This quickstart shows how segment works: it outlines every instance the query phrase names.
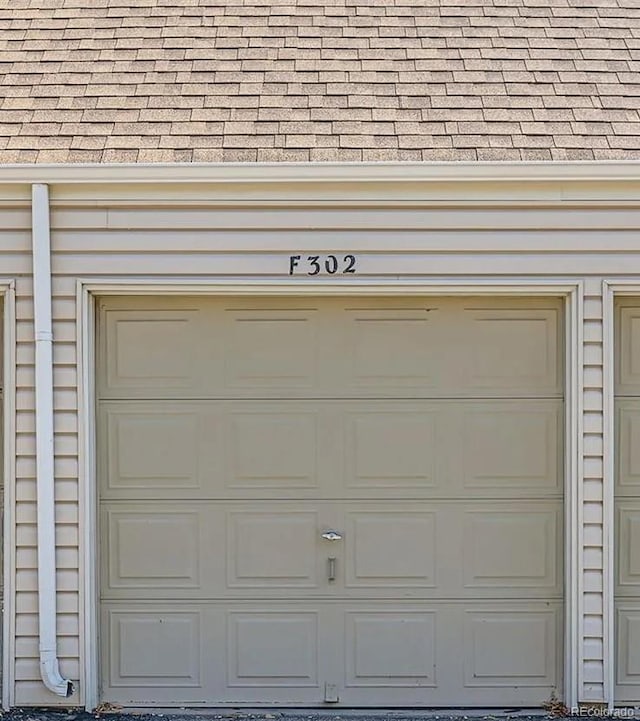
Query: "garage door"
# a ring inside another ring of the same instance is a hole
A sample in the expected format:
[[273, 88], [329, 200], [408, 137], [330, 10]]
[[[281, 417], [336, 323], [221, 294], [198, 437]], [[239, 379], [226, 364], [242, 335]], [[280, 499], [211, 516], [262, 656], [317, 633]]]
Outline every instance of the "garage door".
[[616, 532], [615, 603], [617, 660], [615, 701], [640, 703], [640, 299], [629, 298], [618, 301], [616, 309], [616, 373], [615, 396], [616, 424], [616, 478], [615, 495]]
[[561, 696], [563, 423], [562, 304], [557, 299], [389, 298], [105, 298], [99, 302], [97, 409], [100, 507], [102, 700], [134, 705], [260, 704], [416, 706], [540, 705], [554, 690]]

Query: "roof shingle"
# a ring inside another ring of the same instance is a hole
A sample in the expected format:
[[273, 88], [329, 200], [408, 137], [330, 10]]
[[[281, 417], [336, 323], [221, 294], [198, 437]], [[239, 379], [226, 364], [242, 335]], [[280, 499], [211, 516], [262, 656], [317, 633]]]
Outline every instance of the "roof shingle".
[[640, 4], [629, 0], [0, 0], [0, 162], [125, 162], [455, 160], [640, 159]]

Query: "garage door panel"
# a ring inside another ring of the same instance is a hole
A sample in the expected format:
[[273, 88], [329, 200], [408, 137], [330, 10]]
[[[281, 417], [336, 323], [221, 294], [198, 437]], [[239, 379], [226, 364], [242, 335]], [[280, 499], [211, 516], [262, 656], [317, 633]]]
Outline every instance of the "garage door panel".
[[150, 395], [172, 395], [198, 391], [202, 386], [198, 353], [184, 351], [189, 348], [195, 348], [200, 334], [200, 313], [197, 307], [189, 309], [135, 309], [129, 310], [103, 309], [102, 314], [102, 333], [100, 351], [106, 362], [100, 366], [104, 371], [100, 378], [105, 394]]
[[562, 401], [506, 400], [496, 401], [312, 401], [190, 401], [111, 401], [101, 406], [98, 430], [106, 439], [99, 455], [103, 498], [254, 498], [314, 498], [357, 497], [374, 498], [559, 496], [562, 492]]
[[208, 519], [201, 509], [183, 505], [181, 509], [154, 504], [148, 506], [120, 508], [105, 508], [102, 513], [102, 546], [108, 553], [109, 564], [104, 566], [103, 591], [138, 593], [146, 588], [154, 595], [162, 591], [193, 593], [203, 592], [210, 583], [207, 563], [203, 564], [203, 550], [211, 543], [207, 529]]
[[[563, 494], [563, 458], [562, 435], [564, 407], [561, 400], [501, 400], [399, 401], [361, 401], [342, 406], [334, 404], [334, 413], [340, 412], [332, 426], [342, 422], [346, 470], [343, 496], [384, 497], [482, 498], [559, 497]], [[340, 439], [333, 437], [333, 450], [340, 448]]]
[[353, 406], [346, 406], [342, 412], [343, 436], [346, 440], [346, 490], [366, 491], [370, 494], [385, 490], [414, 489], [419, 493], [434, 491], [438, 476], [442, 477], [444, 457], [439, 450], [442, 446], [438, 442], [438, 424], [447, 421], [444, 417], [446, 410], [443, 406], [408, 404], [390, 408], [388, 404], [361, 403], [357, 412], [352, 411]]
[[[482, 512], [474, 503], [422, 502], [423, 508], [398, 502], [368, 503], [341, 509], [338, 504], [267, 502], [239, 505], [210, 502], [195, 505], [155, 502], [119, 510], [119, 505], [105, 508], [103, 545], [109, 552], [108, 574], [103, 578], [103, 594], [107, 597], [196, 597], [200, 594], [212, 598], [237, 597], [239, 593], [265, 597], [345, 594], [354, 597], [367, 597], [375, 587], [377, 595], [390, 598], [398, 592], [435, 598], [517, 596], [526, 588], [530, 598], [560, 594], [562, 563], [559, 553], [562, 523], [553, 501], [543, 504], [524, 501], [505, 503], [490, 502]], [[320, 534], [332, 528], [344, 536], [340, 541], [325, 541]], [[336, 581], [327, 581], [328, 558], [335, 558]]]
[[562, 431], [564, 407], [560, 401], [511, 401], [495, 402], [486, 401], [465, 405], [460, 409], [462, 428], [461, 446], [466, 452], [458, 455], [462, 463], [462, 473], [465, 492], [474, 489], [482, 493], [492, 490], [504, 495], [518, 489], [525, 489], [529, 493], [561, 493], [563, 477]]
[[640, 493], [640, 444], [638, 440], [640, 436], [640, 408], [637, 402], [629, 399], [622, 399], [617, 401], [616, 418], [616, 424], [618, 451], [616, 458], [617, 471], [616, 476], [616, 494], [621, 497], [626, 496], [637, 497]]
[[486, 602], [421, 601], [419, 605], [398, 601], [384, 603], [364, 602], [347, 604], [344, 612], [345, 674], [339, 698], [347, 705], [376, 705], [372, 700], [377, 695], [380, 704], [428, 707], [454, 705], [485, 706], [517, 703], [523, 706], [539, 706], [553, 693], [562, 694], [562, 652], [561, 635], [563, 608], [561, 602], [533, 601], [494, 601]]
[[327, 492], [327, 483], [337, 475], [328, 465], [331, 427], [335, 421], [321, 403], [248, 402], [238, 405], [228, 401], [110, 401], [103, 404], [98, 415], [98, 432], [105, 440], [99, 454], [101, 489], [102, 497], [114, 499], [164, 498], [169, 499], [254, 497], [257, 492], [263, 497], [318, 497], [320, 484]]
[[634, 700], [638, 698], [637, 689], [640, 684], [640, 603], [636, 602], [626, 601], [616, 605], [616, 614], [617, 682], [619, 686], [620, 695], [615, 698], [619, 701]]
[[616, 593], [621, 596], [628, 595], [637, 596], [640, 592], [640, 501], [627, 499], [619, 501], [617, 505], [616, 541], [617, 553], [617, 564]]
[[279, 600], [270, 601], [258, 598], [254, 601], [233, 602], [217, 605], [217, 612], [223, 620], [226, 638], [220, 654], [225, 669], [221, 675], [221, 689], [218, 698], [224, 705], [247, 701], [260, 705], [295, 704], [319, 705], [323, 703], [325, 696], [325, 685], [328, 680], [336, 679], [341, 683], [341, 643], [332, 605], [312, 600], [295, 602]]
[[180, 610], [173, 606], [168, 608], [107, 609], [105, 615], [111, 653], [107, 664], [109, 685], [115, 688], [130, 687], [140, 689], [157, 687], [190, 688], [202, 688], [201, 671], [203, 667], [201, 641], [206, 640], [202, 613], [200, 609]]
[[517, 598], [525, 594], [531, 598], [561, 597], [563, 579], [562, 538], [563, 520], [556, 500], [536, 501], [524, 499], [508, 501], [450, 501], [432, 500], [414, 501], [409, 505], [400, 501], [344, 503], [344, 524], [338, 527], [344, 534], [344, 549], [331, 543], [320, 548], [325, 555], [337, 553], [339, 568], [344, 554], [345, 571], [339, 573], [335, 585], [337, 592], [343, 582], [346, 597], [362, 595], [374, 587], [377, 596], [392, 597], [394, 588], [404, 596], [469, 599], [486, 597]]
[[468, 352], [457, 354], [457, 360], [461, 365], [462, 384], [471, 390], [495, 391], [500, 394], [558, 394], [561, 390], [562, 369], [561, 356], [558, 352], [559, 311], [555, 309], [536, 308], [514, 309], [501, 307], [489, 309], [465, 308]]
[[[103, 646], [102, 663], [103, 700], [125, 705], [180, 706], [210, 706], [212, 698], [222, 705], [236, 705], [247, 700], [264, 704], [320, 704], [324, 697], [324, 683], [317, 679], [328, 675], [326, 645], [332, 641], [327, 612], [314, 603], [264, 602], [255, 603], [183, 602], [173, 600], [170, 604], [151, 601], [113, 602], [102, 604], [102, 626], [110, 641]], [[279, 653], [274, 646], [274, 638], [278, 639]]]
[[436, 351], [438, 343], [432, 321], [438, 310], [430, 307], [423, 301], [416, 307], [411, 307], [408, 300], [406, 308], [396, 309], [363, 307], [357, 308], [347, 307], [344, 311], [345, 318], [336, 319], [336, 328], [342, 328], [344, 340], [343, 370], [347, 387], [358, 388], [374, 387], [376, 394], [384, 387], [399, 388], [405, 386], [418, 387], [425, 390], [433, 387], [440, 373], [437, 367]]
[[437, 529], [436, 513], [426, 510], [421, 512], [404, 508], [396, 510], [373, 510], [347, 513], [345, 527], [345, 548], [348, 555], [345, 584], [347, 588], [378, 586], [402, 587], [415, 586], [434, 589], [436, 585], [436, 557]]
[[314, 596], [333, 592], [326, 579], [326, 559], [320, 534], [338, 516], [324, 503], [253, 502], [240, 506], [234, 503], [202, 502], [149, 501], [144, 504], [120, 503], [102, 504], [102, 546], [108, 555], [109, 562], [103, 566], [102, 593], [104, 598], [190, 599], [203, 598]]
[[260, 304], [227, 298], [202, 298], [182, 301], [182, 308], [169, 309], [165, 300], [139, 299], [119, 303], [114, 299], [101, 301], [99, 394], [103, 397], [216, 398], [465, 397], [562, 396], [561, 302], [556, 299], [539, 300], [508, 299], [491, 308], [491, 302], [469, 299], [433, 299], [417, 298], [353, 301], [343, 299], [301, 300], [272, 299]]
[[322, 408], [310, 408], [305, 404], [299, 404], [299, 410], [293, 410], [290, 405], [265, 410], [264, 406], [242, 412], [230, 412], [225, 421], [226, 440], [225, 446], [227, 466], [227, 490], [246, 488], [279, 490], [285, 492], [301, 488], [319, 488], [319, 465], [322, 461], [321, 454], [325, 449], [320, 447]]
[[389, 608], [385, 610], [360, 610], [348, 611], [345, 615], [345, 646], [346, 668], [344, 684], [349, 687], [416, 687], [436, 687], [436, 613], [420, 611]]
[[261, 389], [269, 388], [289, 393], [292, 388], [315, 389], [318, 384], [317, 374], [320, 363], [318, 355], [321, 340], [318, 333], [316, 311], [292, 307], [278, 310], [257, 308], [249, 310], [235, 310], [227, 307], [224, 317], [227, 326], [221, 347], [224, 354], [225, 377], [217, 382], [230, 389], [236, 389], [250, 394]]
[[558, 551], [561, 546], [561, 521], [555, 505], [548, 509], [532, 508], [532, 504], [528, 503], [516, 511], [512, 505], [501, 510], [466, 510], [464, 521], [464, 556], [462, 566], [464, 570], [464, 584], [466, 589], [490, 588], [494, 589], [529, 588], [548, 593], [559, 590], [561, 579]]
[[472, 609], [465, 612], [464, 621], [465, 688], [495, 688], [522, 686], [552, 686], [558, 675], [558, 646], [556, 641], [560, 630], [560, 618], [555, 608], [543, 611], [533, 608], [515, 610], [506, 606], [498, 609], [496, 603], [491, 610]]
[[98, 419], [98, 433], [104, 433], [106, 442], [99, 458], [103, 495], [121, 497], [130, 494], [137, 498], [142, 494], [164, 492], [174, 495], [188, 493], [201, 495], [203, 482], [202, 473], [204, 469], [215, 471], [215, 446], [219, 445], [219, 432], [217, 418], [205, 413], [196, 405], [161, 402], [153, 403], [111, 403], [101, 408]]
[[318, 687], [318, 613], [314, 611], [281, 611], [247, 610], [228, 613], [228, 657], [227, 662], [229, 687], [280, 687], [303, 686]]
[[259, 588], [263, 587], [280, 588], [300, 587], [315, 588], [319, 585], [319, 568], [317, 549], [320, 523], [316, 511], [288, 511], [275, 509], [271, 511], [230, 511], [227, 517], [227, 584], [230, 589], [244, 587]]
[[640, 396], [640, 309], [636, 299], [618, 299], [616, 310], [617, 349], [616, 362], [616, 382], [615, 391], [617, 395]]

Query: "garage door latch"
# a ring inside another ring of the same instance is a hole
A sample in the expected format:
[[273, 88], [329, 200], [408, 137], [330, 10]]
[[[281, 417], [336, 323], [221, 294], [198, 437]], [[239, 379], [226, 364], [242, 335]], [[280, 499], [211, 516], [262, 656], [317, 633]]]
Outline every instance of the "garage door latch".
[[325, 688], [324, 701], [327, 703], [338, 703], [339, 701], [338, 688], [337, 684], [325, 683]]

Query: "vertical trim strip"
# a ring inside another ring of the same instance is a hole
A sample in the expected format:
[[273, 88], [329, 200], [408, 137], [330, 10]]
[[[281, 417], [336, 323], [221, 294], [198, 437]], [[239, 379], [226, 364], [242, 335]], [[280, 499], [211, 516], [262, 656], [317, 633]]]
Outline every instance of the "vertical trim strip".
[[603, 516], [603, 651], [604, 677], [604, 700], [609, 711], [613, 711], [615, 703], [615, 656], [616, 652], [615, 629], [615, 500], [615, 450], [614, 374], [615, 370], [614, 292], [609, 282], [605, 280], [602, 285], [603, 313]]
[[12, 280], [5, 289], [3, 300], [4, 327], [3, 332], [3, 385], [3, 422], [4, 428], [3, 445], [4, 493], [3, 532], [2, 536], [3, 548], [3, 611], [2, 634], [2, 708], [6, 710], [12, 707], [14, 702], [15, 617], [16, 557], [15, 500], [16, 460], [15, 448], [16, 426], [16, 399], [15, 395], [16, 379], [16, 335], [15, 284]]
[[83, 621], [80, 625], [80, 642], [81, 668], [83, 672], [83, 695], [81, 701], [87, 711], [91, 711], [98, 705], [98, 662], [97, 575], [96, 571], [98, 554], [97, 534], [97, 494], [95, 464], [95, 431], [94, 371], [95, 363], [94, 341], [95, 331], [95, 305], [93, 296], [84, 288], [82, 282], [78, 280], [76, 289], [77, 319], [76, 341], [77, 345], [78, 405], [80, 416], [78, 425], [79, 441], [79, 490], [81, 563], [80, 611], [83, 615]]
[[566, 409], [565, 454], [566, 461], [565, 484], [565, 558], [568, 565], [565, 575], [565, 630], [566, 646], [565, 651], [566, 691], [565, 704], [571, 708], [578, 706], [583, 681], [584, 659], [584, 635], [581, 631], [584, 622], [583, 543], [583, 490], [584, 462], [583, 457], [584, 359], [583, 341], [584, 337], [584, 287], [581, 280], [567, 298], [567, 320], [569, 329], [565, 336], [567, 344], [566, 353], [567, 362], [565, 404]]

